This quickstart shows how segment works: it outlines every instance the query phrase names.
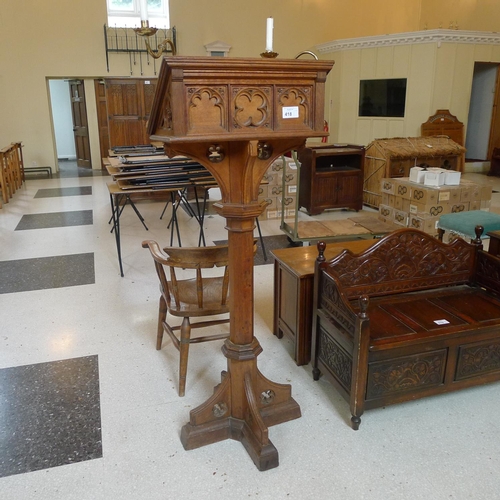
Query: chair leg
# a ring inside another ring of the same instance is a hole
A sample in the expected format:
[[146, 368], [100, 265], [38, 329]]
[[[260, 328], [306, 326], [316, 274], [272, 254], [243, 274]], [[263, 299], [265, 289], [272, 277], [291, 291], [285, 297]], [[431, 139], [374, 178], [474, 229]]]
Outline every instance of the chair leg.
[[158, 317], [157, 336], [156, 349], [159, 350], [161, 349], [162, 341], [164, 332], [164, 328], [163, 323], [165, 321], [166, 317], [167, 308], [165, 300], [163, 296], [161, 296], [159, 302], [159, 313]]
[[185, 390], [187, 371], [189, 349], [189, 345], [191, 328], [190, 322], [188, 317], [185, 317], [183, 320], [180, 331], [180, 349], [179, 382], [179, 396], [185, 396]]

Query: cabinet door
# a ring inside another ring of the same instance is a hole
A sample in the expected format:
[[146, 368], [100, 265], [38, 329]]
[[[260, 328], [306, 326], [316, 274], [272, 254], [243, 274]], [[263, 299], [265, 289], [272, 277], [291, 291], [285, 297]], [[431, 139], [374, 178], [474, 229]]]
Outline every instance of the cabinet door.
[[313, 206], [319, 208], [329, 208], [337, 204], [337, 176], [319, 174], [314, 181], [314, 188], [311, 193], [312, 203]]
[[358, 210], [362, 209], [362, 177], [359, 172], [354, 172], [352, 173], [346, 173], [337, 177], [336, 200], [336, 205], [340, 207], [349, 207]]
[[288, 271], [282, 267], [279, 269], [279, 282], [278, 280], [280, 295], [278, 317], [280, 321], [280, 326], [285, 327], [285, 332], [295, 338], [297, 331], [297, 306], [298, 302], [297, 291], [297, 278]]

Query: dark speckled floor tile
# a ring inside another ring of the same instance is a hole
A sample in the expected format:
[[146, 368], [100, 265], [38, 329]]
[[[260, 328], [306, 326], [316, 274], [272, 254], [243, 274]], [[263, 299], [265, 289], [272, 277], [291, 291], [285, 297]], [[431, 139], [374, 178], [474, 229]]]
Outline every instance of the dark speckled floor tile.
[[69, 196], [92, 195], [92, 186], [85, 186], [81, 187], [55, 188], [39, 189], [34, 197], [35, 198], [60, 197], [65, 196]]
[[0, 413], [2, 422], [0, 426], [0, 477], [29, 472], [102, 457], [98, 359], [96, 355], [72, 359], [0, 369]]
[[75, 286], [95, 283], [94, 253], [84, 253], [70, 255], [38, 258], [4, 261], [0, 261], [0, 294], [26, 291]]
[[50, 213], [32, 214], [24, 215], [21, 219], [15, 230], [24, 230], [50, 228], [86, 225], [93, 225], [93, 214], [92, 210], [84, 210], [82, 211], [71, 211]]

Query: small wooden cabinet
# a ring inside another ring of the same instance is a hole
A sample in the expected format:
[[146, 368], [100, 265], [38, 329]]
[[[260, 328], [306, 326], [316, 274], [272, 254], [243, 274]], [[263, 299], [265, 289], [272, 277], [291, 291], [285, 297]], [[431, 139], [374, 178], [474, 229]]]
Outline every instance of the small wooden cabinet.
[[[274, 303], [273, 332], [279, 339], [285, 335], [290, 339], [293, 345], [293, 355], [297, 365], [307, 364], [311, 358], [311, 346], [315, 263], [318, 253], [316, 246], [297, 247], [271, 250], [274, 257]], [[362, 252], [374, 243], [377, 239], [364, 239], [353, 241], [328, 243], [325, 252], [325, 259], [330, 260], [339, 255], [344, 249], [348, 249], [355, 253]]]
[[365, 150], [363, 146], [345, 145], [340, 146], [332, 145], [306, 147], [298, 153], [298, 158], [301, 164], [300, 173], [299, 207], [304, 207], [310, 215], [321, 214], [325, 209], [338, 208], [349, 208], [358, 211], [362, 209], [363, 185], [363, 174]]

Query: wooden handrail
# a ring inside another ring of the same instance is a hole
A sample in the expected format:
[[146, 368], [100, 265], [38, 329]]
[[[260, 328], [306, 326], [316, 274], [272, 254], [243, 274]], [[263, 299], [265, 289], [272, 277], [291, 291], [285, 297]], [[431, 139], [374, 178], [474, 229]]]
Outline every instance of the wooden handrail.
[[[14, 142], [0, 150], [0, 192], [2, 197], [3, 203], [8, 203], [10, 198], [12, 197], [16, 190], [20, 188], [25, 179], [24, 174], [24, 167], [22, 153], [22, 142]], [[0, 208], [2, 207], [2, 203], [0, 201]]]

